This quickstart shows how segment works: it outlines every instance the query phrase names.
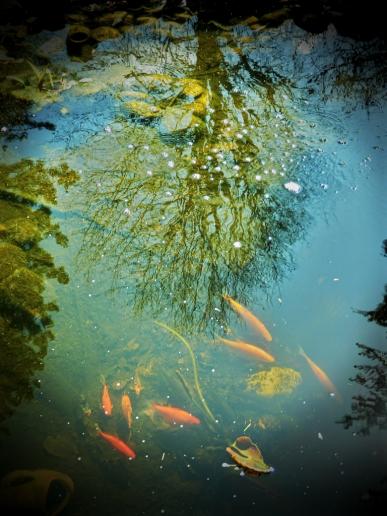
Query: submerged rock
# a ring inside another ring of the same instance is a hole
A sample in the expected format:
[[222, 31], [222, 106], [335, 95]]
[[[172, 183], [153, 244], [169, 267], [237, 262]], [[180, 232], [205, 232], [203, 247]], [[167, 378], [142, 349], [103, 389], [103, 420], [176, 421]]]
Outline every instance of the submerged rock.
[[292, 393], [295, 388], [300, 384], [302, 379], [300, 373], [290, 368], [273, 367], [269, 370], [256, 373], [248, 377], [247, 382], [247, 389], [256, 391], [257, 394], [270, 397], [275, 395], [288, 394]]
[[120, 36], [120, 34], [119, 30], [109, 26], [102, 26], [92, 30], [90, 34], [93, 39], [99, 42], [110, 39], [112, 39], [116, 38]]
[[179, 107], [172, 107], [165, 110], [160, 122], [160, 132], [164, 134], [168, 134], [180, 131], [187, 129], [193, 125], [193, 111], [184, 109]]
[[48, 436], [44, 441], [43, 446], [47, 453], [56, 457], [63, 458], [71, 458], [75, 457], [78, 453], [77, 448], [71, 435], [67, 434], [59, 434], [55, 436]]

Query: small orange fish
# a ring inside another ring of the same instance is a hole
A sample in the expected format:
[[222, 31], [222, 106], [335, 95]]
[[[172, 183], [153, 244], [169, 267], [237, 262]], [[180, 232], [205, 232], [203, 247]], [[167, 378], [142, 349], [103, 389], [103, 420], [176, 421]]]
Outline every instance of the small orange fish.
[[127, 444], [117, 437], [113, 435], [103, 432], [99, 429], [98, 433], [104, 440], [110, 443], [113, 447], [126, 456], [132, 459], [133, 459], [137, 456], [136, 455], [135, 451], [130, 448]]
[[127, 420], [128, 426], [130, 429], [132, 425], [132, 406], [131, 401], [129, 395], [125, 393], [122, 397], [121, 400], [121, 405], [124, 418]]
[[134, 386], [133, 384], [134, 392], [137, 394], [135, 395], [139, 395], [143, 389], [140, 378], [138, 374], [135, 374], [134, 379]]
[[102, 408], [104, 412], [105, 415], [110, 416], [112, 415], [112, 411], [113, 407], [109, 392], [108, 386], [105, 381], [105, 379], [101, 374], [101, 382], [103, 383], [103, 387], [101, 401]]
[[224, 294], [224, 299], [228, 302], [235, 312], [242, 316], [245, 320], [252, 328], [260, 333], [264, 338], [268, 342], [272, 341], [272, 337], [271, 335], [263, 323], [253, 314], [243, 306], [229, 296]]
[[196, 425], [200, 424], [200, 420], [195, 416], [180, 408], [171, 406], [156, 404], [158, 403], [152, 403], [152, 409], [156, 411], [169, 423], [174, 424], [174, 423]]
[[274, 362], [275, 358], [270, 354], [261, 348], [257, 346], [244, 342], [240, 340], [232, 340], [219, 337], [218, 340], [230, 347], [234, 349], [264, 361], [269, 362]]
[[333, 393], [335, 395], [336, 399], [340, 401], [341, 397], [336, 388], [326, 373], [309, 358], [306, 354], [302, 348], [299, 349], [300, 355], [304, 357], [313, 372], [318, 379], [323, 385], [329, 393]]

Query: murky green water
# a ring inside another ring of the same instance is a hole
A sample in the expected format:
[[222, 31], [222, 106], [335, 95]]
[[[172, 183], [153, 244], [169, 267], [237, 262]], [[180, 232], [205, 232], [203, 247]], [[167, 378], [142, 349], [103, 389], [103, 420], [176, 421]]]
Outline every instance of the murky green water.
[[[359, 356], [356, 343], [386, 351], [382, 307], [372, 322], [358, 310], [374, 310], [383, 299], [385, 258], [381, 249], [385, 233], [385, 103], [377, 61], [355, 62], [355, 55], [378, 56], [378, 42], [361, 43], [339, 36], [332, 25], [320, 35], [308, 34], [289, 21], [274, 29], [243, 23], [223, 28], [214, 23], [202, 28], [196, 16], [175, 20], [162, 19], [135, 25], [119, 23], [120, 34], [87, 49], [89, 60], [71, 60], [65, 46], [68, 29], [28, 37], [28, 60], [4, 57], [3, 89], [15, 98], [33, 100], [26, 126], [5, 125], [0, 182], [1, 400], [1, 474], [23, 469], [53, 469], [70, 475], [76, 492], [63, 514], [245, 514], [249, 511], [311, 514], [361, 514], [370, 510], [374, 492], [381, 489], [387, 463], [385, 433], [386, 355]], [[264, 461], [275, 471], [256, 477], [235, 465], [225, 449], [244, 434], [260, 447]], [[199, 418], [200, 425], [168, 423], [152, 409], [152, 403], [179, 407]], [[224, 296], [230, 296], [261, 320], [274, 339], [269, 343], [231, 307]], [[267, 362], [220, 343], [219, 337], [248, 342], [272, 354], [276, 362]], [[97, 428], [125, 441], [138, 455], [131, 461], [98, 436]], [[102, 374], [109, 388], [113, 415], [107, 417], [101, 408]], [[121, 411], [121, 398], [126, 392], [130, 397], [134, 414], [130, 431]], [[362, 363], [375, 367], [366, 373], [353, 367]], [[321, 369], [313, 371], [299, 348]], [[368, 380], [349, 381], [358, 374], [368, 374]], [[183, 340], [155, 321], [177, 331]], [[361, 394], [369, 401], [351, 399]]]

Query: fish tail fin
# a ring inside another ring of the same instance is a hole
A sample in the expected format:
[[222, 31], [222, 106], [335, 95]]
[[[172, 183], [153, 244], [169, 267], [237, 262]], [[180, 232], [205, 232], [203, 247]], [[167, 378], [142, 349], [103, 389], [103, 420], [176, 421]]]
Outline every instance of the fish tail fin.
[[104, 375], [102, 373], [100, 376], [100, 382], [103, 384], [101, 385], [105, 385], [106, 384], [106, 380]]
[[299, 354], [305, 358], [306, 358], [306, 354], [302, 347], [300, 345], [298, 349]]

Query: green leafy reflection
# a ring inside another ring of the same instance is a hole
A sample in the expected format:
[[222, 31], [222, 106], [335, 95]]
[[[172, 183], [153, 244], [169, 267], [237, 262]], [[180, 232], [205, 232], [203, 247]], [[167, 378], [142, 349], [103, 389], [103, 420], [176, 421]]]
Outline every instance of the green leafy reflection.
[[38, 384], [34, 377], [35, 372], [43, 368], [43, 359], [46, 354], [49, 341], [53, 339], [51, 312], [60, 308], [52, 301], [45, 302], [46, 279], [54, 278], [61, 283], [66, 283], [70, 280], [63, 267], [56, 267], [52, 257], [40, 244], [46, 237], [53, 236], [59, 245], [67, 246], [67, 238], [60, 230], [59, 226], [51, 222], [51, 212], [48, 206], [56, 203], [56, 193], [55, 182], [61, 184], [66, 188], [76, 180], [76, 174], [65, 165], [55, 168], [48, 168], [38, 161], [23, 160], [16, 163], [0, 166], [0, 271], [0, 333], [1, 337], [0, 356], [0, 422], [10, 415], [21, 401], [32, 398], [34, 385]]

